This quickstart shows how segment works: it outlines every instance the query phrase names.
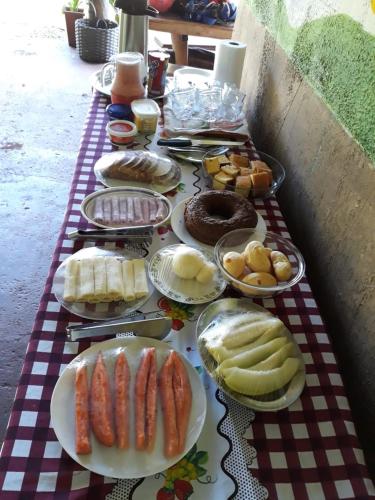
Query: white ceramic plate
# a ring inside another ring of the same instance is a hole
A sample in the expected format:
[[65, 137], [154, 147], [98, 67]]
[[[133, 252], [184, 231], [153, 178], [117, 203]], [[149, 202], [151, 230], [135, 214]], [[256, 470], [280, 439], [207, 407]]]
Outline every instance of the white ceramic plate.
[[[134, 440], [131, 441], [129, 450], [120, 450], [116, 446], [108, 448], [99, 443], [93, 435], [91, 437], [92, 451], [91, 455], [77, 455], [75, 451], [74, 387], [75, 373], [78, 364], [83, 361], [87, 363], [90, 378], [99, 350], [103, 353], [107, 370], [113, 381], [113, 372], [116, 358], [121, 349], [125, 351], [131, 372], [130, 395], [134, 394], [134, 386], [135, 376], [143, 348], [148, 347], [156, 347], [158, 370], [171, 349], [168, 344], [157, 340], [138, 337], [126, 337], [113, 339], [95, 344], [75, 358], [65, 369], [56, 383], [51, 401], [51, 418], [52, 426], [61, 445], [68, 454], [77, 462], [89, 470], [98, 474], [119, 479], [144, 477], [158, 473], [178, 462], [196, 442], [201, 432], [204, 423], [206, 412], [206, 398], [205, 391], [197, 372], [191, 364], [180, 354], [188, 372], [193, 395], [192, 406], [185, 448], [181, 455], [168, 459], [164, 457], [163, 448], [163, 425], [161, 404], [158, 398], [157, 417], [157, 432], [154, 450], [150, 453], [135, 450]], [[131, 400], [130, 435], [134, 437], [134, 407]]]
[[174, 77], [177, 81], [181, 78], [185, 83], [190, 83], [199, 89], [207, 89], [209, 84], [213, 79], [213, 73], [211, 70], [207, 70], [198, 68], [187, 67], [185, 68], [181, 68], [174, 71]]
[[[178, 302], [193, 304], [202, 304], [214, 300], [222, 294], [226, 287], [226, 282], [222, 277], [218, 268], [212, 283], [202, 284], [193, 279], [188, 280], [179, 278], [172, 270], [172, 259], [177, 249], [185, 245], [176, 244], [165, 247], [156, 252], [151, 259], [149, 265], [149, 277], [154, 286], [164, 295], [169, 298]], [[208, 261], [214, 263], [212, 252], [200, 248], [199, 249]]]
[[[94, 192], [89, 195], [82, 201], [80, 209], [83, 216], [87, 221], [101, 228], [113, 229], [128, 228], [151, 226], [155, 228], [165, 223], [170, 217], [172, 210], [172, 204], [168, 199], [159, 193], [147, 189], [135, 188], [128, 188], [123, 187], [119, 188], [110, 188]], [[123, 198], [138, 197], [161, 200], [165, 206], [165, 215], [162, 220], [157, 223], [145, 223], [141, 225], [120, 224], [116, 225], [114, 223], [107, 225], [98, 223], [94, 219], [94, 202], [100, 197], [121, 197]]]
[[101, 70], [98, 71], [93, 73], [90, 78], [90, 83], [93, 88], [99, 92], [109, 97], [111, 96], [111, 90], [112, 80], [109, 80], [103, 84], [101, 80]]
[[177, 187], [181, 180], [181, 169], [176, 161], [167, 157], [156, 153], [160, 158], [161, 156], [164, 162], [168, 162], [172, 164], [175, 172], [171, 183], [166, 185], [150, 183], [147, 184], [139, 182], [116, 179], [108, 177], [101, 171], [108, 164], [108, 157], [118, 153], [117, 152], [104, 155], [95, 163], [94, 170], [94, 174], [99, 181], [107, 187], [127, 187], [144, 188], [149, 189], [158, 193], [166, 193]]
[[[215, 247], [201, 242], [193, 237], [188, 231], [185, 225], [184, 218], [184, 212], [186, 204], [192, 197], [189, 197], [177, 204], [172, 213], [171, 218], [171, 225], [172, 229], [178, 238], [183, 242], [191, 246], [199, 247], [200, 249], [204, 249], [208, 250], [212, 252]], [[262, 216], [257, 212], [258, 216], [258, 220], [257, 225], [255, 229], [259, 234], [262, 239], [262, 234], [266, 232], [266, 225], [264, 220]], [[263, 241], [260, 238], [259, 241]]]
[[283, 388], [270, 394], [262, 396], [254, 397], [247, 396], [234, 391], [229, 388], [222, 379], [217, 377], [215, 370], [218, 364], [205, 347], [204, 341], [200, 338], [205, 330], [216, 323], [220, 323], [236, 315], [249, 312], [263, 312], [273, 317], [271, 313], [262, 307], [255, 304], [250, 300], [246, 299], [241, 299], [229, 298], [216, 301], [208, 306], [201, 314], [197, 322], [196, 329], [197, 343], [200, 356], [206, 369], [209, 374], [223, 391], [233, 399], [243, 405], [258, 411], [277, 411], [287, 407], [297, 400], [303, 390], [305, 383], [305, 367], [302, 354], [292, 335], [286, 327], [282, 333], [295, 345], [295, 354], [301, 361], [302, 368], [297, 372], [289, 383]]
[[[78, 259], [101, 256], [115, 256], [124, 260], [138, 258], [142, 257], [135, 251], [124, 249], [109, 250], [101, 247], [91, 247], [80, 250], [72, 255], [62, 262], [55, 273], [52, 291], [61, 305], [70, 312], [84, 318], [96, 320], [107, 320], [120, 318], [140, 308], [149, 299], [155, 289], [148, 278], [149, 295], [130, 302], [121, 301], [105, 303], [67, 302], [63, 299], [66, 263], [72, 259]], [[145, 260], [146, 275], [148, 263]]]
[[[90, 83], [93, 88], [102, 94], [111, 97], [111, 87], [112, 83], [111, 74], [115, 74], [109, 71], [107, 74], [107, 78], [103, 85], [102, 80], [101, 76], [102, 70], [98, 70], [91, 75], [90, 79]], [[171, 82], [173, 82], [173, 78], [167, 77], [166, 89], [164, 95], [156, 98], [160, 99], [168, 95], [169, 87], [173, 86]]]

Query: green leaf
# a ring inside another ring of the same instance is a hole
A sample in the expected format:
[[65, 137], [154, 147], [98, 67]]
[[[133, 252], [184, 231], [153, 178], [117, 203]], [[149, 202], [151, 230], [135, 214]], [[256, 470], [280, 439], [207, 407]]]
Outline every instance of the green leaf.
[[196, 468], [197, 476], [200, 477], [206, 474], [207, 472], [207, 470], [202, 467], [198, 466]]
[[207, 463], [208, 459], [208, 453], [205, 451], [198, 451], [194, 459], [197, 463], [202, 464]]
[[195, 454], [197, 450], [197, 447], [195, 443], [194, 445], [191, 449], [185, 456], [184, 458], [189, 461]]

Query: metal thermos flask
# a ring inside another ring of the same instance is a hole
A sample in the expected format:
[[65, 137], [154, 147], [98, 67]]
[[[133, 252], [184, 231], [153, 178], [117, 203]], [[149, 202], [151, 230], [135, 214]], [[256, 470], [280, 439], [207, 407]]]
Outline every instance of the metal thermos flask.
[[120, 8], [122, 12], [120, 16], [120, 31], [119, 52], [140, 52], [144, 57], [145, 64], [147, 69], [147, 64], [148, 56], [147, 52], [148, 48], [148, 16], [154, 17], [158, 15], [158, 11], [152, 7], [148, 5], [147, 0], [115, 0], [115, 7]]

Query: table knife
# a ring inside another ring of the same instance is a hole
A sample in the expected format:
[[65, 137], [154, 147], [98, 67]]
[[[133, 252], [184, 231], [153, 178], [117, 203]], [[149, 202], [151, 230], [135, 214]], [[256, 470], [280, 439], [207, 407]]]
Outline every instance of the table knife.
[[213, 139], [209, 138], [198, 139], [182, 138], [176, 138], [170, 139], [159, 139], [156, 144], [160, 146], [177, 147], [182, 147], [201, 146], [208, 147], [213, 145], [224, 146], [232, 146], [236, 147], [244, 145], [246, 141], [231, 141], [225, 140], [218, 138]]
[[125, 319], [121, 319], [105, 322], [96, 322], [84, 325], [76, 325], [66, 327], [67, 337], [68, 340], [73, 341], [94, 337], [101, 337], [113, 335], [121, 333], [132, 333], [137, 336], [149, 337], [150, 338], [162, 339], [168, 335], [172, 327], [172, 319], [167, 317], [156, 317], [158, 318], [153, 318], [137, 320], [131, 318]]
[[89, 241], [106, 240], [116, 241], [129, 240], [151, 242], [152, 240], [153, 226], [144, 226], [144, 227], [124, 229], [81, 229], [68, 233], [68, 238], [73, 240], [80, 239]]

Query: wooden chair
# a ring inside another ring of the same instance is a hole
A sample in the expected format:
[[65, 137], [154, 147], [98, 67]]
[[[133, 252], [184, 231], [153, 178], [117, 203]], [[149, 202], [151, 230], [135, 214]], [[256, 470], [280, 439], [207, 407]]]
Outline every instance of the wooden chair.
[[157, 17], [149, 17], [149, 29], [158, 31], [171, 33], [172, 43], [173, 48], [177, 65], [188, 65], [188, 35], [220, 39], [231, 39], [233, 29], [233, 25], [229, 25], [225, 26], [221, 25], [209, 25], [201, 23], [187, 21], [174, 14], [166, 13]]

